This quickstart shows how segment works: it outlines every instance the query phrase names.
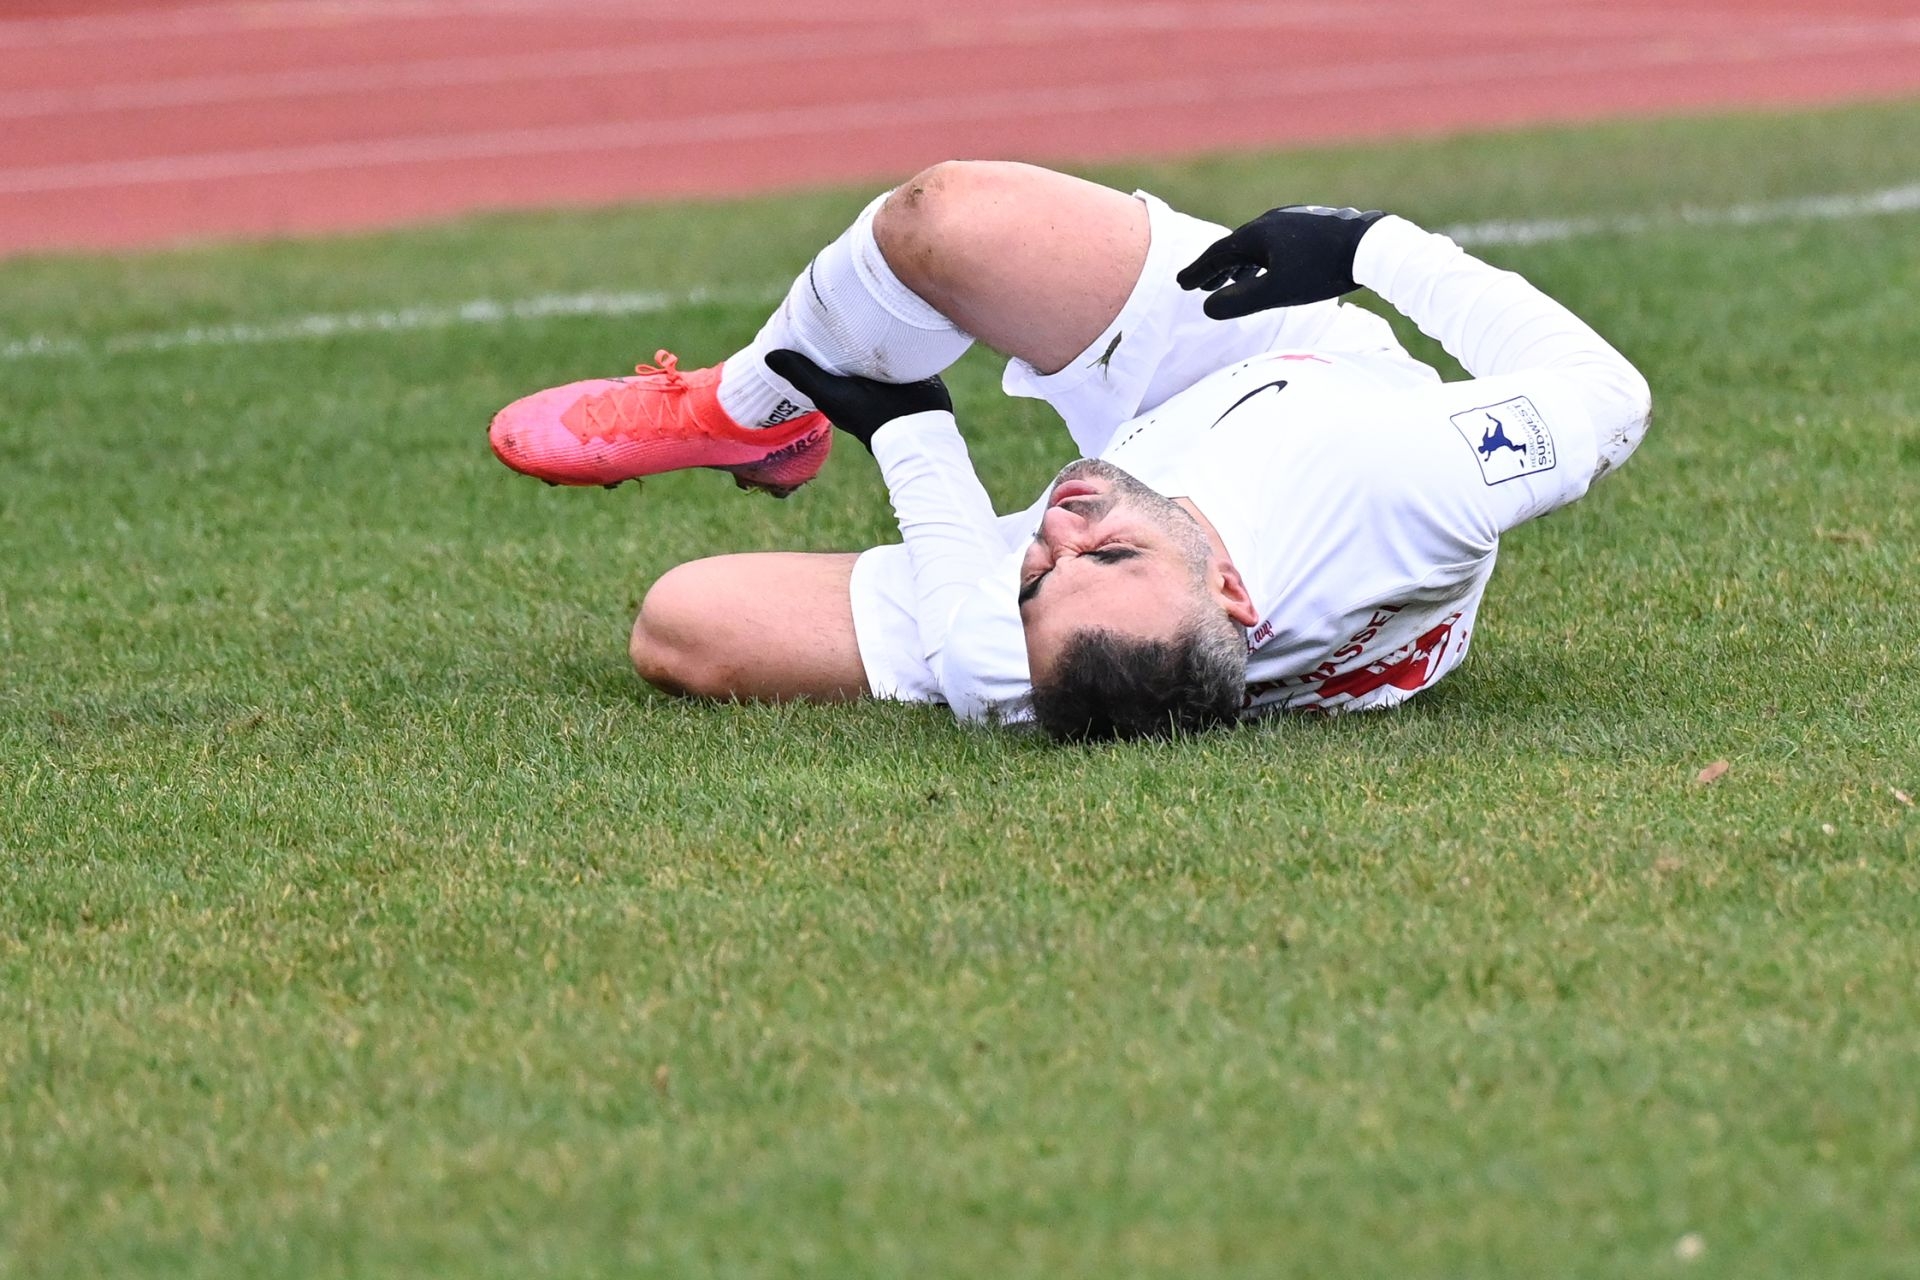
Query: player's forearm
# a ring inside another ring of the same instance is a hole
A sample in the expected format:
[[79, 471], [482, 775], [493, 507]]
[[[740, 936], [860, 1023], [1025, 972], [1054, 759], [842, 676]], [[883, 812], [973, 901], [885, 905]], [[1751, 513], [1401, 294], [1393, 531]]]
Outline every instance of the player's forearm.
[[1354, 279], [1369, 287], [1434, 338], [1476, 378], [1548, 370], [1578, 382], [1585, 407], [1599, 429], [1604, 460], [1616, 463], [1636, 444], [1650, 416], [1651, 394], [1645, 378], [1589, 325], [1517, 274], [1496, 268], [1471, 257], [1446, 237], [1427, 232], [1404, 219], [1389, 216], [1374, 225], [1361, 241], [1354, 265]]
[[918, 622], [924, 654], [937, 669], [955, 613], [985, 575], [994, 569], [1002, 554], [990, 500], [973, 471], [967, 449], [951, 413], [922, 412], [891, 421], [874, 433], [871, 445], [884, 477], [914, 572]]

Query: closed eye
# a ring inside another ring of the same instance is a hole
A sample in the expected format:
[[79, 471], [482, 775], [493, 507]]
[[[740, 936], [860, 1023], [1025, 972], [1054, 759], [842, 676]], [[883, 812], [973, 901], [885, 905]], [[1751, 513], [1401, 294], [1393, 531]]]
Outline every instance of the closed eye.
[[[1143, 554], [1138, 548], [1126, 546], [1107, 546], [1083, 553], [1080, 558], [1103, 564], [1114, 564], [1138, 558]], [[1051, 567], [1022, 585], [1017, 596], [1017, 604], [1023, 606], [1036, 596], [1041, 583], [1052, 571]]]

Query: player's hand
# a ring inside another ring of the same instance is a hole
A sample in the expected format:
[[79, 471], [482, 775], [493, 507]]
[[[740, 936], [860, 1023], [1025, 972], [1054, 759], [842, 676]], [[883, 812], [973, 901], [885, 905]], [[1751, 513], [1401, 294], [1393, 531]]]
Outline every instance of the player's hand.
[[935, 410], [952, 413], [952, 400], [943, 382], [937, 376], [913, 383], [893, 384], [856, 376], [828, 373], [798, 351], [783, 349], [768, 353], [766, 365], [807, 397], [838, 428], [857, 439], [871, 451], [873, 435], [883, 426], [898, 418]]
[[1217, 320], [1229, 319], [1272, 308], [1307, 304], [1341, 296], [1359, 287], [1351, 275], [1360, 240], [1384, 212], [1309, 205], [1291, 205], [1268, 211], [1216, 242], [1176, 275], [1182, 289], [1203, 289], [1210, 294], [1204, 304], [1205, 314]]

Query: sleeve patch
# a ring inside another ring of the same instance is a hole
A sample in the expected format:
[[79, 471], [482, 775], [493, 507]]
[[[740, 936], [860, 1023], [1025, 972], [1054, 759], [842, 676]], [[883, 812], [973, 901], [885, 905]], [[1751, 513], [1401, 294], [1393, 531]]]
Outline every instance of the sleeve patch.
[[1553, 469], [1556, 463], [1555, 441], [1541, 415], [1528, 397], [1518, 396], [1501, 402], [1453, 415], [1450, 421], [1474, 452], [1486, 484], [1493, 485]]

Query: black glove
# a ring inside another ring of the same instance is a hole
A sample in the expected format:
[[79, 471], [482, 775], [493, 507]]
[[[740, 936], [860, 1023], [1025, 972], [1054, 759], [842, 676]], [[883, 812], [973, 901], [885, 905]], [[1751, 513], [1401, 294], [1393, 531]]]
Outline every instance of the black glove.
[[937, 376], [913, 383], [893, 384], [855, 376], [828, 373], [798, 351], [783, 349], [769, 353], [765, 364], [806, 396], [837, 427], [858, 440], [871, 451], [873, 434], [893, 419], [933, 410], [952, 412], [952, 401], [944, 384]]
[[1352, 277], [1353, 263], [1362, 237], [1384, 212], [1309, 205], [1294, 205], [1269, 210], [1213, 244], [1176, 276], [1182, 289], [1203, 289], [1210, 293], [1203, 306], [1212, 319], [1225, 320], [1276, 307], [1303, 305], [1337, 297], [1359, 287]]

